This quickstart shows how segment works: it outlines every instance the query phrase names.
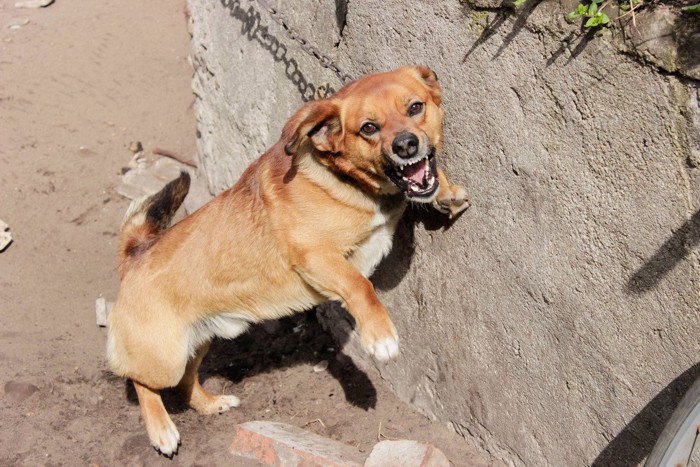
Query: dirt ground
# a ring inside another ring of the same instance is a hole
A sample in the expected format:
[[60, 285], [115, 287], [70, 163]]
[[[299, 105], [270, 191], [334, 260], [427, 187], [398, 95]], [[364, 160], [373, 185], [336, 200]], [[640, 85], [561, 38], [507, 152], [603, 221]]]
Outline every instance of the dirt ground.
[[[167, 0], [102, 2], [58, 1], [44, 9], [15, 9], [14, 0], [0, 0], [0, 218], [9, 224], [14, 241], [0, 256], [0, 383], [4, 389], [0, 401], [0, 465], [236, 465], [226, 451], [236, 423], [253, 420], [272, 420], [293, 424], [358, 447], [368, 453], [377, 439], [406, 438], [434, 442], [458, 467], [478, 462], [473, 446], [438, 423], [431, 422], [396, 399], [374, 371], [362, 371], [338, 351], [332, 339], [321, 330], [312, 312], [252, 331], [236, 340], [216, 342], [202, 368], [206, 388], [240, 396], [242, 406], [222, 415], [201, 416], [183, 406], [174, 394], [166, 394], [166, 403], [183, 439], [180, 453], [171, 460], [161, 457], [150, 447], [131, 386], [108, 371], [104, 356], [106, 330], [95, 325], [95, 298], [102, 296], [114, 301], [118, 290], [115, 257], [119, 224], [129, 201], [116, 194], [121, 169], [130, 161], [129, 143], [141, 140], [147, 152], [156, 146], [191, 156], [196, 150], [184, 1]], [[313, 372], [313, 366], [323, 360], [331, 362], [327, 371]]]

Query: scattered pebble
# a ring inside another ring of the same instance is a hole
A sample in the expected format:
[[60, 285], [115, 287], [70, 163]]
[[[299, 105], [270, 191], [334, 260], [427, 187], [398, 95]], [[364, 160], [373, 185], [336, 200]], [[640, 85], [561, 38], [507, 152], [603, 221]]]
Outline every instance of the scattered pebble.
[[56, 0], [23, 0], [15, 3], [15, 8], [41, 8], [46, 7], [52, 4]]
[[12, 30], [20, 29], [22, 27], [26, 25], [30, 22], [29, 18], [11, 18], [6, 24], [6, 28]]
[[12, 241], [12, 237], [9, 231], [9, 227], [4, 221], [0, 220], [0, 252], [4, 251], [9, 245]]
[[93, 156], [97, 154], [97, 152], [85, 146], [80, 146], [78, 150], [80, 154], [88, 156]]
[[323, 360], [317, 364], [313, 367], [313, 371], [317, 373], [320, 372], [324, 371], [328, 368], [329, 364], [328, 360]]
[[26, 382], [9, 381], [5, 384], [4, 389], [5, 394], [7, 398], [16, 403], [20, 403], [21, 402], [40, 389], [32, 383]]
[[143, 151], [143, 147], [141, 142], [139, 141], [134, 141], [136, 142], [131, 142], [128, 148], [130, 152], [134, 153], [135, 154]]
[[107, 316], [111, 311], [114, 305], [114, 302], [107, 302], [105, 298], [101, 297], [96, 300], [96, 324], [101, 327], [107, 327]]

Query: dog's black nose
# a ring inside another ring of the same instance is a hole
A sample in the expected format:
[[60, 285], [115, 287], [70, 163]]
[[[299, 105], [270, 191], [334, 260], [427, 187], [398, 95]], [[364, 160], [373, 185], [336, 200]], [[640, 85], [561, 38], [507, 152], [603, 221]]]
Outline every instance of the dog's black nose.
[[402, 132], [396, 136], [392, 143], [392, 149], [395, 154], [402, 158], [411, 158], [417, 153], [419, 145], [419, 140], [415, 134], [407, 132]]

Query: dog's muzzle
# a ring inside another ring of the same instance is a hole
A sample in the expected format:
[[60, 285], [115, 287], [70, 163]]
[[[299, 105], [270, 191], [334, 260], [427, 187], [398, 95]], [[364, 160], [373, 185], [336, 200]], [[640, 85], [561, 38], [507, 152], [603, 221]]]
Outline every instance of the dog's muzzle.
[[392, 155], [388, 158], [390, 162], [385, 169], [387, 176], [405, 195], [408, 199], [418, 202], [431, 202], [438, 189], [437, 172], [437, 164], [435, 154], [435, 148], [431, 146], [422, 151], [418, 137], [411, 133], [399, 133], [392, 143]]

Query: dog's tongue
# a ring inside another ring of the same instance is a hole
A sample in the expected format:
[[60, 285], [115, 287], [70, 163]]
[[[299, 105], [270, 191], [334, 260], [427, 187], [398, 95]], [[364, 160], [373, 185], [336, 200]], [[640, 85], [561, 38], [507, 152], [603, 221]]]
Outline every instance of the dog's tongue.
[[421, 184], [425, 177], [425, 165], [422, 160], [414, 164], [406, 166], [403, 171], [403, 176], [408, 179], [409, 179], [417, 184]]

